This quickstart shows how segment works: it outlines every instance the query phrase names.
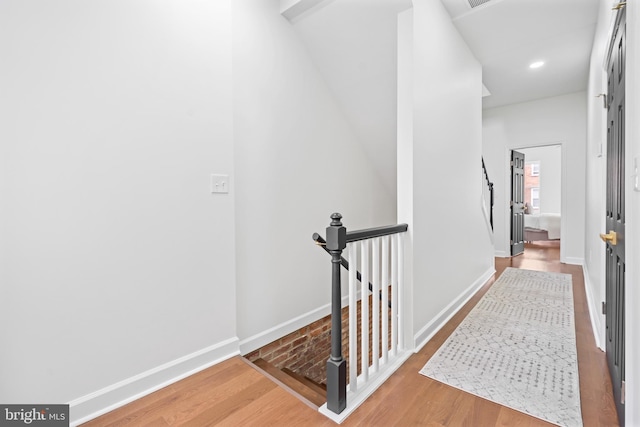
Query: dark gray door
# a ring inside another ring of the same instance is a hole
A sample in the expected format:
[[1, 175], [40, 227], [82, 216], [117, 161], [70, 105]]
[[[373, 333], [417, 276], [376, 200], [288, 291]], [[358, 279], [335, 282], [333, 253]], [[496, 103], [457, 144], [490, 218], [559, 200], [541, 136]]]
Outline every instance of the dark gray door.
[[525, 202], [524, 197], [524, 178], [525, 154], [513, 150], [511, 153], [511, 239], [511, 256], [519, 255], [524, 252], [524, 206]]
[[606, 349], [608, 366], [610, 372], [620, 425], [624, 425], [625, 337], [625, 164], [625, 34], [626, 30], [625, 11], [623, 7], [618, 13], [616, 24], [609, 49], [607, 62], [608, 66], [607, 161], [606, 234], [600, 235], [606, 243]]

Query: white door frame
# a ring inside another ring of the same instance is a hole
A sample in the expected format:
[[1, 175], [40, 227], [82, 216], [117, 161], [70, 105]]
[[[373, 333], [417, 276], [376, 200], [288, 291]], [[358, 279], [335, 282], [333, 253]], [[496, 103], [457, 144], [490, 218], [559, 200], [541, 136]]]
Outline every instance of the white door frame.
[[[567, 163], [565, 152], [565, 141], [555, 141], [553, 142], [539, 143], [534, 143], [527, 145], [514, 145], [506, 148], [504, 169], [505, 173], [505, 183], [504, 194], [506, 202], [511, 200], [511, 168], [510, 164], [511, 158], [511, 151], [516, 151], [525, 149], [547, 147], [556, 146], [560, 146], [561, 152], [561, 242], [566, 240], [566, 226], [567, 222], [566, 213], [567, 212], [566, 205], [567, 195], [566, 178]], [[510, 207], [507, 203], [503, 205], [505, 222], [504, 227], [505, 235], [504, 248], [510, 248], [510, 230], [511, 222]], [[578, 262], [566, 258], [565, 253], [565, 245], [560, 244], [560, 262], [570, 264], [575, 264]]]

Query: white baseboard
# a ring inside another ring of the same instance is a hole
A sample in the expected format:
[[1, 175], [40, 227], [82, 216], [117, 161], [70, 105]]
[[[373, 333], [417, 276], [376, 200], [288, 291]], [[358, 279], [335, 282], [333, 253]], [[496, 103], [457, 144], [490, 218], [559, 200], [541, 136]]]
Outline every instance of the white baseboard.
[[319, 308], [299, 316], [286, 322], [282, 323], [250, 337], [240, 341], [240, 354], [245, 355], [291, 333], [320, 319], [330, 314], [330, 304]]
[[604, 330], [601, 322], [602, 316], [601, 311], [598, 304], [595, 300], [591, 291], [592, 287], [588, 270], [586, 264], [582, 264], [583, 271], [585, 290], [590, 318], [595, 341], [597, 347], [604, 351], [605, 349], [604, 344], [600, 338], [605, 335], [600, 332]]
[[234, 337], [222, 342], [167, 363], [119, 382], [69, 402], [70, 408], [70, 426], [76, 426], [113, 410], [207, 368], [239, 354], [238, 347], [238, 339]]
[[[328, 304], [303, 314], [295, 318], [275, 326], [253, 336], [240, 340], [240, 354], [245, 355], [289, 334], [314, 322], [330, 314], [332, 305]], [[348, 296], [342, 297], [342, 307], [348, 306]], [[357, 299], [360, 300], [360, 292], [358, 291]]]
[[414, 352], [417, 352], [444, 326], [471, 298], [491, 277], [496, 272], [493, 266], [477, 279], [464, 291], [416, 334], [414, 338], [415, 348]]
[[506, 258], [510, 257], [510, 254], [506, 253], [508, 252], [503, 251], [499, 250], [501, 251], [496, 250], [494, 256], [500, 258]]
[[584, 258], [576, 257], [564, 257], [561, 261], [562, 263], [574, 265], [584, 265]]

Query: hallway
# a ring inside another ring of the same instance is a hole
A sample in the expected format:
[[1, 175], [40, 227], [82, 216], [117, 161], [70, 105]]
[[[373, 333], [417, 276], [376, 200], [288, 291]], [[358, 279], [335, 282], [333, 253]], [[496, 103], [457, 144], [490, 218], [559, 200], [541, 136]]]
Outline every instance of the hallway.
[[[534, 244], [527, 244], [523, 255], [513, 258], [496, 258], [496, 274], [434, 337], [429, 343], [407, 361], [399, 370], [344, 422], [344, 426], [411, 426], [418, 425], [441, 426], [545, 426], [551, 424], [452, 388], [422, 376], [418, 372], [489, 288], [506, 267], [512, 267], [571, 274], [573, 280], [582, 413], [584, 426], [617, 426], [617, 421], [605, 356], [595, 345], [588, 312], [581, 266], [561, 264], [559, 242], [543, 242]], [[236, 357], [208, 369], [85, 424], [86, 427], [120, 425], [186, 426], [287, 425], [329, 426], [335, 424], [297, 400]]]

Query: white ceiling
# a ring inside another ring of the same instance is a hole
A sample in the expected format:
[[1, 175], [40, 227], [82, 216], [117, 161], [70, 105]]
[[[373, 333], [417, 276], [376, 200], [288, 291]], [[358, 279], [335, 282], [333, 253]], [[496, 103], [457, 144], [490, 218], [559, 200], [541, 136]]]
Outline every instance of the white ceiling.
[[[468, 0], [442, 0], [457, 28], [483, 67], [483, 82], [492, 95], [483, 99], [483, 107], [488, 108], [585, 90], [587, 86], [589, 60], [595, 31], [599, 0], [491, 0], [473, 9], [469, 5]], [[533, 70], [528, 67], [533, 61], [545, 61], [545, 66]]]
[[[468, 0], [441, 0], [451, 15], [453, 22], [483, 67], [483, 82], [492, 95], [483, 98], [483, 107], [488, 108], [585, 90], [587, 85], [589, 59], [594, 35], [599, 0], [491, 0], [471, 10]], [[369, 159], [380, 174], [388, 190], [395, 194], [396, 177], [396, 101], [397, 13], [412, 7], [412, 0], [323, 0], [319, 5], [293, 21], [293, 26], [325, 80], [355, 133], [362, 142]], [[529, 63], [538, 60], [546, 61], [545, 66], [536, 70], [528, 69]], [[317, 1], [303, 0], [313, 4]]]

